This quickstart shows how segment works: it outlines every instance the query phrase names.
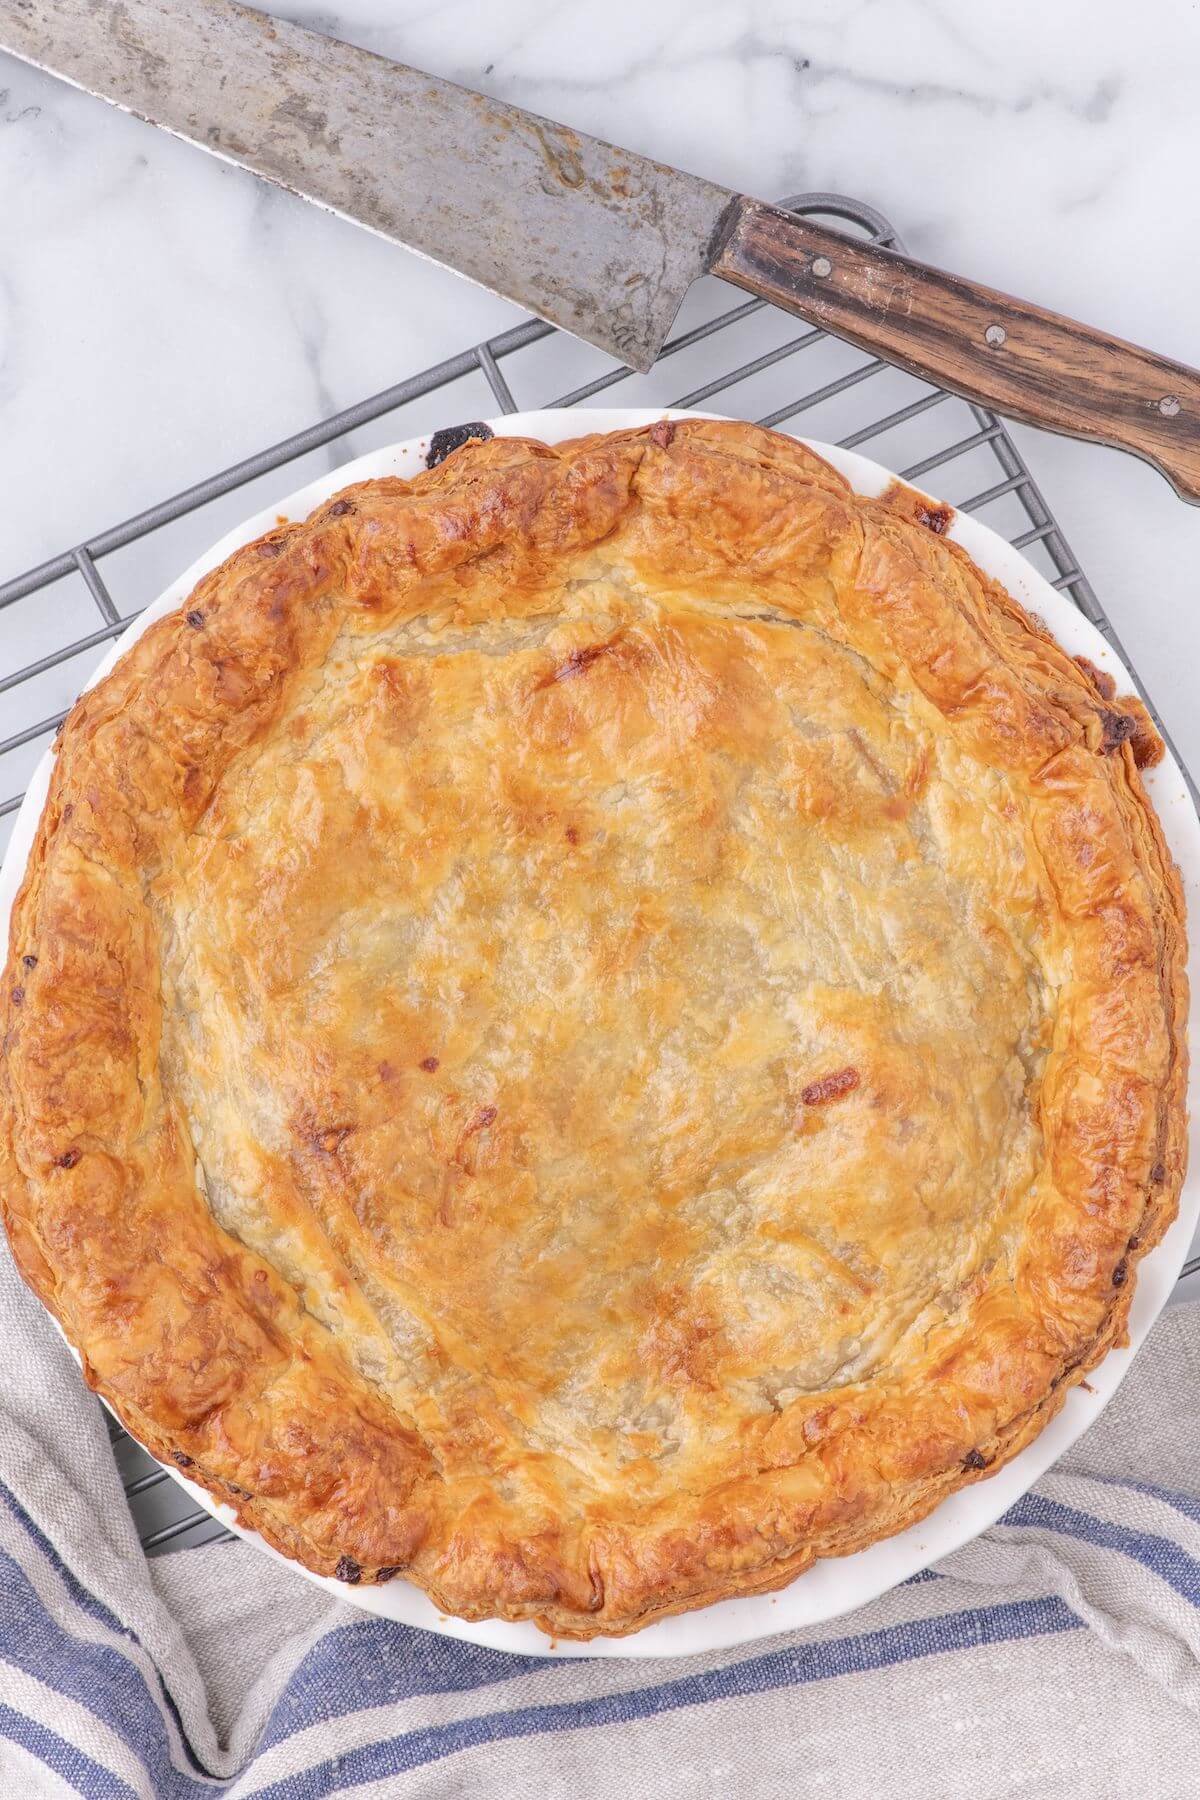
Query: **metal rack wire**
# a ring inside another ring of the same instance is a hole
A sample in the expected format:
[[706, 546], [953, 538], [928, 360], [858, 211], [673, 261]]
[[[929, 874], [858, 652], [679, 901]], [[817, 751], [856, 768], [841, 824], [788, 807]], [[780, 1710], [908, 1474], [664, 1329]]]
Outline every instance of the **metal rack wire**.
[[[937, 389], [754, 300], [729, 305], [730, 289], [711, 281], [694, 289], [677, 330], [647, 378], [584, 349], [547, 324], [530, 319], [381, 391], [78, 543], [0, 586], [0, 701], [7, 729], [0, 749], [0, 835], [21, 801], [24, 783], [96, 659], [179, 569], [228, 527], [272, 498], [271, 478], [286, 465], [301, 465], [298, 482], [379, 443], [420, 435], [495, 410], [604, 403], [721, 408], [773, 427], [804, 421], [804, 433], [849, 448], [866, 447], [912, 482], [926, 482], [961, 511], [981, 514], [1076, 604], [1131, 669], [1128, 657], [1018, 449], [996, 415]], [[147, 1554], [219, 1540], [228, 1536], [112, 1419], [109, 1430], [122, 1480]], [[783, 205], [885, 244], [901, 246], [891, 224], [872, 207], [839, 195], [815, 193], [791, 197]], [[577, 376], [581, 356], [599, 367], [561, 392], [557, 384], [569, 363]], [[80, 614], [81, 582], [94, 610], [90, 619]], [[779, 383], [787, 379], [791, 396], [779, 404]]]

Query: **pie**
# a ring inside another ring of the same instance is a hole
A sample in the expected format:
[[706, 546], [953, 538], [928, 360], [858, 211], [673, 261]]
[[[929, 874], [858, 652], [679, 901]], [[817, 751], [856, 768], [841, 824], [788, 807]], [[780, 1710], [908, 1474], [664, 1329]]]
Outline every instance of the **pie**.
[[1160, 751], [1143, 708], [1068, 654], [945, 535], [947, 513], [905, 487], [865, 500], [808, 448], [749, 425], [691, 420], [549, 446], [519, 438], [469, 443], [418, 479], [366, 481], [233, 554], [73, 708], [14, 918], [4, 992], [0, 1191], [19, 1268], [78, 1349], [86, 1377], [155, 1456], [176, 1463], [288, 1557], [351, 1585], [407, 1577], [447, 1613], [534, 1621], [563, 1638], [628, 1633], [663, 1615], [785, 1585], [812, 1563], [896, 1533], [1024, 1447], [1125, 1330], [1136, 1266], [1175, 1215], [1185, 1160], [1184, 924], [1180, 883], [1138, 769]]

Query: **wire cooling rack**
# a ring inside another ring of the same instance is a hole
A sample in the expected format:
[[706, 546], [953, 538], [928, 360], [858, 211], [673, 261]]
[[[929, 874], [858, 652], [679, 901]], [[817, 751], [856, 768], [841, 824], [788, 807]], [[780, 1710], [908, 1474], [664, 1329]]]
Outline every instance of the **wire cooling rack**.
[[[618, 404], [687, 406], [721, 411], [852, 448], [869, 445], [879, 460], [965, 512], [980, 514], [1078, 606], [1131, 671], [1161, 731], [1162, 725], [1096, 595], [1006, 428], [992, 413], [948, 394], [756, 300], [729, 305], [730, 288], [708, 280], [691, 291], [676, 330], [649, 376], [638, 376], [539, 320], [528, 320], [414, 375], [79, 543], [0, 587], [0, 821], [1, 847], [29, 775], [100, 654], [177, 573], [239, 520], [281, 496], [276, 471], [296, 464], [289, 488], [374, 447], [496, 412], [579, 405], [605, 394]], [[229, 1535], [111, 1419], [114, 1454], [143, 1545], [149, 1554], [221, 1540]], [[886, 245], [902, 247], [892, 225], [873, 208], [844, 196], [811, 192], [781, 204]]]

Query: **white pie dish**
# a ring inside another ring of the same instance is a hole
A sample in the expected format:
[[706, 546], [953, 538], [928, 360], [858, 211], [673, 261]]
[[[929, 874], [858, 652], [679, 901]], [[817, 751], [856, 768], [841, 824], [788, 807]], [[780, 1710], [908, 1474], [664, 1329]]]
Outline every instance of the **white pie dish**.
[[[1185, 1255], [1200, 1206], [1200, 1183], [1193, 1177], [1184, 1187], [1179, 1218], [1160, 1246], [1142, 1262], [1130, 1323], [1131, 1346], [1111, 1353], [1086, 1385], [1072, 1390], [1062, 1411], [1031, 1446], [989, 1481], [961, 1490], [915, 1527], [853, 1556], [821, 1563], [777, 1595], [734, 1600], [655, 1624], [631, 1638], [559, 1645], [557, 1654], [648, 1656], [690, 1654], [724, 1647], [833, 1618], [875, 1597], [985, 1529], [1079, 1436], [1114, 1392], [1136, 1347], [1167, 1300]], [[301, 518], [347, 483], [387, 475], [410, 475], [422, 468], [428, 439], [416, 439], [362, 457], [310, 484], [230, 532], [172, 585], [115, 644], [92, 678], [101, 677], [150, 622], [179, 605], [206, 571], [286, 517]], [[1069, 651], [1087, 656], [1125, 688], [1130, 680], [1099, 633], [1006, 542], [979, 522], [955, 514], [950, 533], [983, 568], [1046, 622]], [[533, 1625], [493, 1622], [478, 1624], [441, 1616], [424, 1594], [402, 1582], [367, 1588], [322, 1581], [330, 1590], [364, 1610], [504, 1650], [543, 1655], [550, 1645]], [[1179, 769], [1169, 757], [1146, 779], [1183, 876], [1189, 904], [1200, 909], [1200, 829]], [[658, 410], [555, 411], [520, 414], [492, 422], [497, 432], [556, 440], [644, 424], [664, 415]], [[20, 880], [46, 792], [52, 758], [48, 753], [36, 772], [13, 832], [0, 882], [0, 918], [6, 915]], [[814, 444], [864, 494], [880, 493], [895, 477], [860, 455]], [[262, 1540], [237, 1526], [229, 1510], [170, 1470], [198, 1503], [264, 1551]], [[293, 1565], [306, 1579], [323, 1580]]]

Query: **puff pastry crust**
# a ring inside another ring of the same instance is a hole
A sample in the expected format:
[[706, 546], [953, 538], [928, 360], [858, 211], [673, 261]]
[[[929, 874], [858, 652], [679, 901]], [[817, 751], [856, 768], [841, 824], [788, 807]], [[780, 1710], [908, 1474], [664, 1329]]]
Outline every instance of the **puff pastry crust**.
[[805, 447], [748, 425], [691, 421], [549, 447], [519, 438], [471, 444], [419, 479], [370, 481], [239, 551], [146, 635], [70, 715], [13, 926], [3, 1002], [0, 1192], [17, 1262], [134, 1436], [202, 1482], [287, 1556], [351, 1583], [408, 1577], [449, 1613], [533, 1620], [564, 1637], [630, 1632], [661, 1615], [783, 1585], [812, 1563], [896, 1532], [1024, 1446], [1124, 1330], [1137, 1262], [1174, 1216], [1184, 1168], [1184, 939], [1181, 888], [1137, 767], [1154, 750], [1146, 719], [982, 574], [909, 490], [866, 501]]

